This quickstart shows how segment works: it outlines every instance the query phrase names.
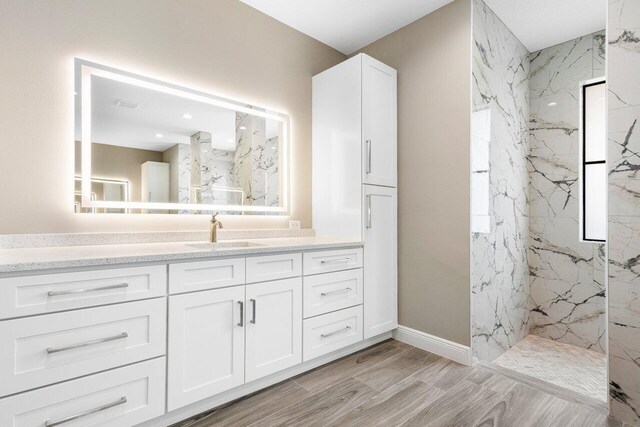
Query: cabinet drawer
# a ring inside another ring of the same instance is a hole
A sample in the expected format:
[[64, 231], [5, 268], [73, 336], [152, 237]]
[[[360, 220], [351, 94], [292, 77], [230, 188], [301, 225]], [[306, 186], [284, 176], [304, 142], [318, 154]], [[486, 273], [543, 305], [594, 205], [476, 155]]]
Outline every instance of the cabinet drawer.
[[336, 271], [363, 267], [363, 252], [362, 248], [355, 248], [353, 249], [344, 249], [304, 253], [304, 274], [308, 275]]
[[166, 316], [166, 299], [150, 300], [67, 312], [0, 322], [0, 396], [6, 395], [85, 375], [165, 354]]
[[363, 340], [363, 335], [362, 327], [363, 323], [363, 314], [362, 305], [304, 320], [303, 333], [303, 361], [307, 361], [320, 356], [337, 350], [356, 343]]
[[164, 357], [153, 360], [78, 379], [6, 398], [0, 400], [0, 425], [8, 427], [57, 426], [86, 426], [93, 425], [118, 427], [135, 425], [164, 414], [165, 380]]
[[302, 257], [300, 253], [294, 253], [290, 254], [283, 254], [264, 256], [252, 257], [246, 259], [246, 275], [247, 283], [275, 280], [300, 276], [302, 272]]
[[304, 278], [304, 292], [303, 309], [304, 317], [306, 318], [338, 310], [363, 303], [363, 273], [362, 269], [356, 269], [305, 277]]
[[4, 278], [0, 279], [0, 319], [66, 310], [142, 299], [166, 295], [166, 265], [152, 266], [41, 275]]
[[169, 290], [171, 294], [193, 291], [212, 289], [243, 284], [245, 283], [245, 258], [237, 258], [235, 259], [228, 259], [171, 264], [169, 267]]

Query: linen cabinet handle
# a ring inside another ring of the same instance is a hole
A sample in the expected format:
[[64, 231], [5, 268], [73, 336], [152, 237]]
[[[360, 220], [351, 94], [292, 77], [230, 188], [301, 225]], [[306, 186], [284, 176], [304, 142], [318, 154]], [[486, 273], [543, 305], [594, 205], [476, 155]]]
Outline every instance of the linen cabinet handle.
[[367, 139], [369, 140], [366, 140], [367, 152], [367, 160], [366, 173], [369, 174], [371, 173], [372, 155], [371, 143], [372, 143], [371, 139]]
[[240, 306], [240, 320], [237, 326], [243, 327], [244, 325], [244, 304], [242, 301], [238, 301], [238, 303]]
[[331, 336], [351, 330], [351, 328], [350, 326], [346, 326], [345, 328], [338, 330], [325, 334], [321, 334], [322, 339], [323, 338], [326, 338]]
[[108, 342], [126, 338], [128, 337], [128, 332], [123, 332], [123, 333], [113, 336], [93, 340], [62, 347], [50, 347], [45, 350], [49, 354], [57, 353], [76, 349]]
[[252, 320], [250, 321], [252, 324], [256, 324], [256, 309], [257, 301], [254, 299], [250, 299], [250, 300], [252, 303]]
[[372, 196], [367, 194], [366, 198], [367, 202], [367, 221], [366, 228], [371, 230], [372, 226], [372, 205], [371, 200]]
[[81, 289], [68, 290], [58, 291], [48, 291], [48, 296], [57, 296], [82, 293], [102, 291], [103, 290], [107, 290], [125, 288], [129, 287], [129, 283], [123, 283], [119, 284], [111, 285], [101, 287]]
[[126, 403], [127, 401], [126, 395], [116, 401], [81, 413], [74, 415], [68, 417], [57, 421], [45, 421], [45, 427], [53, 427], [61, 425], [83, 417], [84, 417], [106, 410]]

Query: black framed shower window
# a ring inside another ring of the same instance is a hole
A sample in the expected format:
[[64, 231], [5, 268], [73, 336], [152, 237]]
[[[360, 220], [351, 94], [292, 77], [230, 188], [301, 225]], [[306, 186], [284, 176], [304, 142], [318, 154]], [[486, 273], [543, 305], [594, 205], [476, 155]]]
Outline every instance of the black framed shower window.
[[581, 88], [582, 107], [581, 118], [581, 154], [582, 198], [581, 203], [582, 237], [583, 241], [606, 242], [607, 214], [607, 177], [606, 154], [607, 139], [606, 130], [606, 84], [603, 80], [583, 84]]

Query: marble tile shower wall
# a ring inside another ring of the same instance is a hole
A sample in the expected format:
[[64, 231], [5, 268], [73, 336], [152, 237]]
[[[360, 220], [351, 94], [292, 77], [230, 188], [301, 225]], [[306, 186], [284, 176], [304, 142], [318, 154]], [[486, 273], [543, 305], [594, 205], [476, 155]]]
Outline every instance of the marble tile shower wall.
[[526, 336], [529, 330], [529, 288], [528, 257], [529, 203], [527, 198], [529, 181], [527, 165], [528, 147], [528, 96], [529, 52], [489, 8], [480, 0], [474, 0], [472, 87], [473, 112], [487, 110], [491, 119], [489, 149], [489, 199], [490, 233], [472, 233], [472, 345], [474, 356], [482, 360], [492, 360]]
[[530, 153], [528, 163], [530, 176], [529, 205], [530, 230], [529, 265], [531, 282], [530, 293], [532, 304], [530, 323], [532, 334], [604, 353], [606, 346], [606, 309], [604, 265], [605, 249], [602, 244], [580, 242], [579, 223], [579, 82], [605, 75], [604, 64], [605, 59], [604, 32], [597, 32], [530, 54], [529, 91], [530, 95], [529, 138]]
[[614, 417], [635, 425], [640, 425], [640, 124], [640, 80], [639, 76], [640, 64], [640, 0], [610, 0], [608, 30], [609, 146], [608, 150], [609, 170], [609, 227], [608, 234], [609, 256], [609, 355], [610, 411]]

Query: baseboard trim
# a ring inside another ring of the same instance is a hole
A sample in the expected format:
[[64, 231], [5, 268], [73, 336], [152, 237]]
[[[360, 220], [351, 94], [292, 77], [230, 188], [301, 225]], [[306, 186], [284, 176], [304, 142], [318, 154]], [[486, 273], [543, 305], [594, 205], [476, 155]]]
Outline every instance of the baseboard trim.
[[300, 374], [371, 346], [378, 343], [392, 338], [392, 333], [388, 332], [362, 341], [334, 352], [303, 363], [271, 375], [243, 385], [211, 397], [174, 410], [161, 416], [137, 425], [137, 427], [165, 427], [179, 422], [237, 399], [288, 379]]
[[466, 346], [426, 333], [404, 326], [399, 326], [393, 333], [393, 337], [397, 340], [440, 356], [468, 366], [472, 366], [472, 352], [470, 347]]

